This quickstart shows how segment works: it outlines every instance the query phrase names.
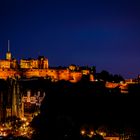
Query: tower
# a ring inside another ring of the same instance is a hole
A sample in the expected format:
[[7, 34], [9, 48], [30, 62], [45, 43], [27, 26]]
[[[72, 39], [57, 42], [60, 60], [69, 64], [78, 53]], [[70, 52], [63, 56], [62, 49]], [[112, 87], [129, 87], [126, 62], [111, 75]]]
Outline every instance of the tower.
[[12, 80], [12, 89], [13, 87], [12, 92], [12, 116], [17, 116], [17, 102], [16, 89], [16, 83], [17, 85], [16, 80]]
[[20, 91], [20, 85], [18, 79], [12, 79], [12, 117], [15, 116], [19, 118], [23, 116], [24, 112], [22, 111], [25, 111], [21, 109], [23, 109], [22, 102], [22, 97]]
[[10, 47], [10, 41], [8, 39], [8, 50], [6, 54], [6, 60], [11, 60], [11, 56]]

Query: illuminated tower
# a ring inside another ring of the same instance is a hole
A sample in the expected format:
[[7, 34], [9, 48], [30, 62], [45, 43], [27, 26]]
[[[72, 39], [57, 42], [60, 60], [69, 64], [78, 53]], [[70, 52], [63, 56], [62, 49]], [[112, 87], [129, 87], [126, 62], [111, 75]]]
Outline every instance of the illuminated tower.
[[20, 90], [20, 85], [18, 79], [16, 82], [16, 98], [17, 112], [17, 117], [19, 118], [23, 117], [23, 109], [22, 111], [23, 107], [22, 100], [22, 96]]
[[8, 39], [8, 50], [6, 54], [6, 60], [11, 60], [11, 56], [10, 47], [10, 41]]
[[13, 90], [12, 95], [12, 116], [17, 116], [15, 117], [21, 118], [23, 116], [24, 112], [22, 111], [25, 111], [21, 109], [23, 109], [22, 102], [22, 97], [20, 91], [20, 85], [18, 79], [14, 79], [12, 82], [12, 89], [13, 87], [12, 92]]
[[13, 93], [12, 91], [12, 116], [17, 116], [17, 108], [16, 97], [17, 99], [16, 94], [16, 81], [14, 79], [12, 82]]
[[24, 101], [22, 96], [21, 101], [21, 111], [20, 118], [23, 118], [24, 116]]

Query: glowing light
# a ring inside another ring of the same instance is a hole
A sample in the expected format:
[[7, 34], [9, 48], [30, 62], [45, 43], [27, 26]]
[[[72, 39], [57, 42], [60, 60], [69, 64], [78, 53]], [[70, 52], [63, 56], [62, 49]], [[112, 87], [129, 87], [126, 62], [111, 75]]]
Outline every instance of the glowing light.
[[99, 134], [104, 137], [105, 135], [106, 137], [106, 133], [104, 132], [100, 132]]
[[7, 136], [6, 131], [5, 133], [4, 131], [3, 136]]
[[100, 135], [103, 135], [103, 132], [101, 132]]
[[84, 135], [85, 134], [85, 130], [81, 130], [81, 134]]
[[23, 117], [24, 118], [20, 118], [22, 119], [20, 120], [27, 121], [27, 118]]
[[33, 115], [37, 116], [39, 114], [37, 112]]
[[95, 133], [92, 131], [89, 133], [92, 135]]
[[26, 126], [29, 125], [29, 122], [26, 122]]

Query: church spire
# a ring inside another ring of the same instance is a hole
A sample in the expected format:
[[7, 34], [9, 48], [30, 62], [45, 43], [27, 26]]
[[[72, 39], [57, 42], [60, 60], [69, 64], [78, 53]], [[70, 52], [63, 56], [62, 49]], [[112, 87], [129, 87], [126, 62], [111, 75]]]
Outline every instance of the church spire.
[[10, 40], [8, 40], [8, 49], [6, 54], [6, 58], [7, 60], [11, 60], [11, 56], [10, 47]]
[[10, 52], [10, 40], [8, 40], [8, 52]]

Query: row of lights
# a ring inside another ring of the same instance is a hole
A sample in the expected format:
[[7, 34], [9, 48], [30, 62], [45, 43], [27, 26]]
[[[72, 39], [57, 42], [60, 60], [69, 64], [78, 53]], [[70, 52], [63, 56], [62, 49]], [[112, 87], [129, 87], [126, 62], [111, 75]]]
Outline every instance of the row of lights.
[[83, 136], [87, 136], [91, 138], [91, 136], [92, 138], [94, 134], [95, 135], [94, 131], [91, 130], [91, 131], [87, 133], [86, 130], [81, 130], [81, 135]]
[[83, 136], [87, 136], [91, 138], [95, 135], [98, 134], [104, 137], [106, 134], [107, 133], [102, 132], [96, 133], [98, 132], [94, 132], [93, 130], [88, 131], [88, 132], [84, 129], [81, 130], [81, 135]]

